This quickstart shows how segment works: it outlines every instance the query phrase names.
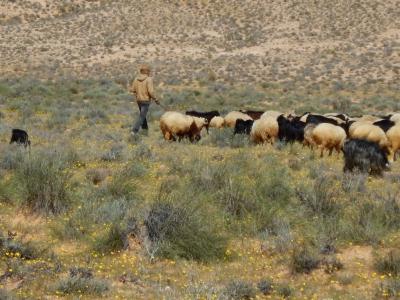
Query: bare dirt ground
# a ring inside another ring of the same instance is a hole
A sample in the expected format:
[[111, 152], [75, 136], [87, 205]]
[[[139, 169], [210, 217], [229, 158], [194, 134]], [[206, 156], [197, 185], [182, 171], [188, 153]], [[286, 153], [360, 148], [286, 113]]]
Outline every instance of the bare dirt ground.
[[150, 1], [142, 2], [122, 0], [112, 1], [83, 1], [49, 0], [4, 1], [0, 2], [0, 68], [2, 77], [29, 75], [45, 79], [63, 76], [94, 77], [130, 77], [140, 62], [146, 61], [152, 64], [160, 81], [167, 83], [180, 83], [210, 77], [226, 82], [327, 81], [344, 81], [358, 84], [373, 81], [395, 82], [399, 80], [400, 60], [400, 3], [394, 0], [386, 1], [327, 1], [235, 1], [228, 0], [212, 1]]

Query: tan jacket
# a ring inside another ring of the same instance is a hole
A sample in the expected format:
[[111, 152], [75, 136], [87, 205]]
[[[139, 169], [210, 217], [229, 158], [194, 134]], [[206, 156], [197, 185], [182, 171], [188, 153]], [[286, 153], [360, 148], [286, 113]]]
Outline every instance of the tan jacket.
[[131, 92], [135, 94], [136, 96], [136, 100], [139, 102], [147, 102], [153, 100], [151, 99], [156, 100], [155, 94], [154, 91], [153, 79], [147, 75], [143, 74], [141, 74], [137, 77], [136, 77], [132, 84], [131, 88]]

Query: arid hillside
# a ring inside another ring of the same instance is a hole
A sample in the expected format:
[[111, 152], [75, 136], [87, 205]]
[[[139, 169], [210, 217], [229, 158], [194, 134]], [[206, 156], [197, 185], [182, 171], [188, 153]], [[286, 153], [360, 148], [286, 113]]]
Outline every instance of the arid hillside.
[[399, 80], [400, 60], [400, 2], [396, 0], [381, 1], [373, 0], [318, 0], [240, 1], [236, 0], [194, 1], [161, 0], [143, 1], [121, 0], [114, 1], [49, 0], [2, 0], [0, 4], [0, 77], [28, 75], [44, 79], [53, 79], [59, 77], [130, 78], [138, 63], [145, 61], [152, 64], [160, 81], [169, 84], [206, 79], [219, 80], [227, 82], [275, 82], [279, 81], [314, 82], [326, 81], [349, 82], [356, 84], [378, 81], [393, 83]]

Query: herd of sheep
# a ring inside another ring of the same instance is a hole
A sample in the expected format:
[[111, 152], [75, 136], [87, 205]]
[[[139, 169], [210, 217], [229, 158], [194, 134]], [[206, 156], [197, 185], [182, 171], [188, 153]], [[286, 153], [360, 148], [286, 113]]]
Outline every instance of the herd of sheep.
[[251, 142], [256, 144], [273, 143], [278, 140], [289, 142], [299, 142], [312, 149], [316, 147], [320, 149], [321, 158], [325, 150], [329, 151], [330, 156], [335, 149], [339, 154], [342, 150], [345, 158], [345, 170], [352, 170], [356, 168], [367, 172], [379, 174], [384, 170], [388, 169], [389, 163], [396, 160], [396, 153], [400, 148], [400, 113], [378, 116], [366, 115], [354, 117], [345, 114], [333, 113], [322, 114], [305, 113], [301, 115], [287, 114], [276, 111], [233, 111], [222, 117], [218, 111], [205, 112], [189, 111], [184, 113], [168, 111], [162, 115], [160, 121], [160, 127], [165, 140], [172, 140], [188, 138], [192, 141], [200, 140], [202, 128], [206, 128], [207, 132], [209, 127], [218, 128], [229, 127], [234, 129], [234, 134], [249, 134]]

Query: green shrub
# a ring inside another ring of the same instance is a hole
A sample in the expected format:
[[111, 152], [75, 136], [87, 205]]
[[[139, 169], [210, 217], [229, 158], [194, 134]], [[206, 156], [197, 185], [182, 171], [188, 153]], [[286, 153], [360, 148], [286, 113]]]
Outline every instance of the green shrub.
[[49, 214], [49, 213], [56, 214], [60, 213], [66, 210], [70, 203], [70, 198], [68, 192], [68, 182], [70, 175], [66, 165], [65, 158], [57, 152], [53, 153], [40, 152], [34, 154], [28, 159], [19, 165], [16, 174], [16, 178], [18, 185], [21, 189], [22, 195], [22, 204], [26, 205], [34, 211]]
[[337, 196], [338, 192], [335, 188], [335, 181], [331, 178], [327, 177], [326, 174], [320, 176], [316, 178], [312, 186], [307, 186], [303, 185], [296, 190], [297, 195], [301, 203], [314, 215], [330, 216], [338, 214], [341, 208], [340, 204], [338, 203]]
[[12, 294], [10, 294], [12, 293], [4, 289], [0, 289], [0, 299], [5, 300], [9, 300], [18, 299]]
[[256, 291], [252, 284], [241, 280], [235, 280], [233, 281], [232, 281], [227, 285], [225, 289], [224, 294], [228, 299], [239, 300], [246, 299], [244, 300], [250, 299], [254, 299], [256, 295]]
[[121, 250], [127, 245], [127, 235], [123, 228], [118, 224], [111, 224], [109, 229], [107, 229], [105, 233], [95, 240], [94, 245], [94, 250], [101, 253], [108, 253], [112, 251]]
[[39, 257], [44, 251], [43, 249], [40, 250], [30, 242], [22, 242], [21, 240], [15, 239], [11, 233], [9, 233], [8, 236], [0, 235], [0, 253], [2, 256], [6, 255], [19, 257], [27, 260], [32, 259]]
[[151, 242], [151, 249], [148, 249], [150, 256], [157, 255], [169, 258], [181, 257], [187, 259], [191, 259], [199, 261], [208, 261], [223, 258], [227, 245], [227, 239], [215, 228], [210, 220], [212, 220], [207, 214], [200, 211], [199, 207], [193, 207], [188, 199], [182, 202], [176, 202], [163, 200], [153, 203], [150, 208], [144, 223], [147, 230], [148, 237]]
[[400, 251], [393, 250], [388, 253], [388, 254], [378, 257], [377, 258], [375, 262], [375, 267], [377, 271], [381, 273], [390, 274], [394, 276], [400, 275]]
[[137, 195], [136, 186], [132, 179], [139, 177], [144, 175], [146, 171], [142, 165], [128, 164], [122, 169], [118, 171], [114, 174], [112, 174], [112, 179], [106, 187], [101, 190], [104, 196], [110, 196], [114, 198], [121, 198], [134, 199]]
[[101, 159], [104, 161], [113, 161], [120, 160], [122, 157], [124, 148], [123, 145], [119, 144], [115, 144], [117, 145], [113, 145], [110, 150], [103, 154]]
[[393, 279], [388, 279], [381, 283], [378, 289], [377, 294], [377, 299], [385, 299], [383, 298], [390, 299], [398, 299], [400, 296], [400, 279], [398, 278], [391, 278]]
[[318, 256], [315, 251], [314, 251], [308, 246], [304, 246], [298, 249], [295, 249], [292, 255], [291, 268], [294, 273], [310, 273], [310, 272], [318, 267], [320, 263], [320, 258], [319, 260]]
[[266, 279], [258, 282], [257, 286], [260, 292], [264, 295], [268, 295], [272, 293], [274, 285], [272, 280], [268, 279]]
[[397, 299], [400, 295], [400, 279], [398, 278], [392, 278], [394, 279], [389, 279], [380, 284], [380, 287], [378, 288], [377, 295], [377, 299], [387, 298], [390, 299]]
[[95, 185], [97, 185], [100, 183], [107, 177], [108, 173], [107, 169], [101, 169], [97, 168], [95, 169], [89, 169], [86, 173], [86, 178]]
[[341, 272], [337, 274], [336, 277], [338, 281], [341, 285], [347, 285], [351, 284], [354, 280], [355, 278], [354, 274], [347, 272]]
[[109, 289], [109, 285], [106, 281], [94, 278], [90, 270], [87, 270], [74, 268], [70, 270], [69, 276], [61, 280], [55, 285], [54, 289], [57, 293], [66, 294], [64, 295], [77, 293], [82, 294], [100, 295], [104, 295]]
[[13, 170], [17, 168], [20, 163], [24, 160], [27, 153], [23, 148], [18, 145], [14, 144], [12, 144], [6, 149], [4, 153], [2, 153], [2, 158], [0, 163], [0, 167], [3, 169], [8, 170]]
[[324, 269], [325, 273], [330, 274], [331, 274], [342, 269], [343, 269], [343, 264], [340, 260], [335, 257], [330, 257], [323, 260]]
[[289, 284], [284, 283], [277, 286], [276, 290], [278, 295], [285, 299], [290, 297], [293, 293], [293, 289], [291, 288]]

